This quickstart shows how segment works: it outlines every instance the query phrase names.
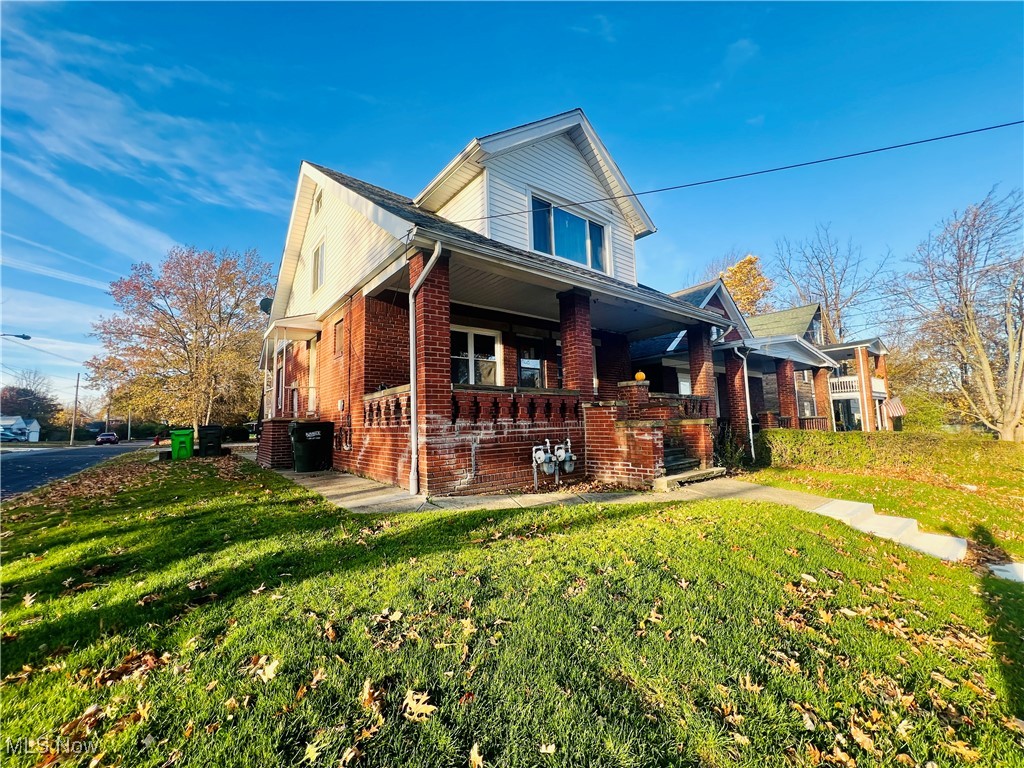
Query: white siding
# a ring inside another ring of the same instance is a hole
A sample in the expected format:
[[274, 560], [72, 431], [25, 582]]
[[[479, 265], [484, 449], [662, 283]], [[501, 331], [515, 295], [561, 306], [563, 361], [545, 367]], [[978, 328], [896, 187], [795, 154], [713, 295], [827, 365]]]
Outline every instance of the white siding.
[[[529, 210], [530, 204], [529, 193], [531, 189], [571, 202], [609, 197], [609, 192], [594, 173], [574, 143], [563, 134], [484, 160], [487, 171], [487, 207], [489, 215]], [[610, 229], [608, 240], [611, 250], [612, 276], [635, 285], [636, 277], [633, 233], [617, 205], [611, 201], [586, 205], [585, 209]], [[490, 218], [490, 238], [530, 251], [528, 214]]]
[[[356, 286], [358, 280], [382, 261], [399, 243], [391, 235], [333, 195], [331, 189], [324, 189], [323, 206], [318, 214], [311, 209], [285, 314], [289, 316], [310, 313], [320, 314], [328, 309], [342, 296]], [[323, 284], [313, 293], [312, 275], [313, 253], [321, 241], [325, 241], [325, 278]]]
[[481, 172], [462, 189], [448, 202], [437, 211], [439, 215], [466, 228], [486, 236], [488, 232], [487, 220], [481, 218], [486, 216], [485, 183], [486, 172]]

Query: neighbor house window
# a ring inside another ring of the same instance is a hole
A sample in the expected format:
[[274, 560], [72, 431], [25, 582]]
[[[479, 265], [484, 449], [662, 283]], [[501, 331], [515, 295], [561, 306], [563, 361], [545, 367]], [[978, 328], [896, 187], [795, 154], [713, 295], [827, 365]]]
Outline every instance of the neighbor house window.
[[485, 385], [496, 385], [498, 381], [498, 334], [494, 332], [452, 328], [451, 333], [451, 381], [456, 384]]
[[533, 196], [532, 203], [533, 250], [561, 257], [590, 267], [604, 272], [606, 260], [605, 231], [601, 224], [553, 206], [552, 202]]
[[325, 276], [325, 243], [321, 243], [314, 252], [313, 259], [313, 291], [315, 291], [323, 284]]

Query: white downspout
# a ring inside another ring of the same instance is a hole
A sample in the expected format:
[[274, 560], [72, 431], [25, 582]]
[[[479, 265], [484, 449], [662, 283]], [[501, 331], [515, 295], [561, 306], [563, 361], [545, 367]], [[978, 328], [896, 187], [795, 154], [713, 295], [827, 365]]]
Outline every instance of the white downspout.
[[418, 402], [417, 347], [416, 295], [438, 261], [441, 251], [441, 242], [437, 240], [430, 258], [415, 284], [411, 285], [408, 299], [409, 309], [410, 413], [410, 463], [409, 486], [410, 495], [419, 495], [418, 436]]
[[749, 443], [752, 463], [756, 458], [755, 453], [752, 423], [752, 415], [750, 401], [747, 359], [747, 355], [740, 352], [739, 348], [734, 348], [735, 354], [743, 360], [743, 374], [745, 393], [745, 401]]

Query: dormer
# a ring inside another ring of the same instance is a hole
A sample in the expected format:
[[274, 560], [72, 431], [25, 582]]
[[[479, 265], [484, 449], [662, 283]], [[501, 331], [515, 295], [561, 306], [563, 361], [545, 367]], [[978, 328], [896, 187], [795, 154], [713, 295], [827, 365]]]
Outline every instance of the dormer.
[[634, 241], [655, 231], [654, 225], [581, 109], [575, 110], [473, 140], [414, 200], [416, 205], [493, 239], [524, 250], [562, 258], [636, 285]]

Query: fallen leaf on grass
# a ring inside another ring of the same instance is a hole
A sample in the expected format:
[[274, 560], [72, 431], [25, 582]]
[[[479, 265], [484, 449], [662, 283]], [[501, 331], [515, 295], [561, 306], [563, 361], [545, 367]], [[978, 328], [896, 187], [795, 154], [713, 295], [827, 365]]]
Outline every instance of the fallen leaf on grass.
[[555, 754], [556, 748], [554, 743], [546, 744], [542, 743], [539, 748], [539, 752], [542, 754], [546, 754], [551, 755]]
[[22, 602], [25, 607], [29, 607], [33, 605], [36, 597], [38, 593], [26, 593], [22, 598]]
[[340, 766], [347, 766], [351, 764], [361, 756], [362, 752], [358, 747], [350, 746], [343, 752], [340, 762]]
[[753, 683], [748, 673], [740, 676], [739, 683], [741, 690], [757, 694], [763, 690], [763, 686]]
[[436, 706], [429, 704], [429, 694], [425, 692], [417, 692], [409, 689], [402, 704], [401, 709], [404, 717], [409, 720], [415, 722], [425, 722], [430, 716], [436, 710]]
[[850, 727], [850, 732], [855, 742], [863, 749], [869, 753], [876, 756], [881, 754], [875, 746], [872, 738], [860, 728], [851, 722]]
[[149, 604], [158, 600], [163, 596], [159, 593], [152, 593], [142, 597], [137, 601], [137, 605], [144, 606]]
[[371, 680], [368, 677], [365, 681], [360, 698], [360, 703], [364, 708], [380, 712], [384, 696], [383, 689], [373, 687]]
[[480, 753], [478, 743], [473, 743], [469, 756], [469, 764], [470, 768], [484, 768], [485, 763]]
[[981, 758], [981, 754], [964, 741], [959, 740], [942, 745], [950, 752], [967, 762], [976, 762]]
[[318, 760], [320, 752], [319, 751], [319, 747], [314, 743], [307, 743], [304, 755], [304, 760], [312, 764]]
[[939, 672], [933, 671], [929, 677], [949, 689], [953, 689], [957, 687], [955, 683]]

